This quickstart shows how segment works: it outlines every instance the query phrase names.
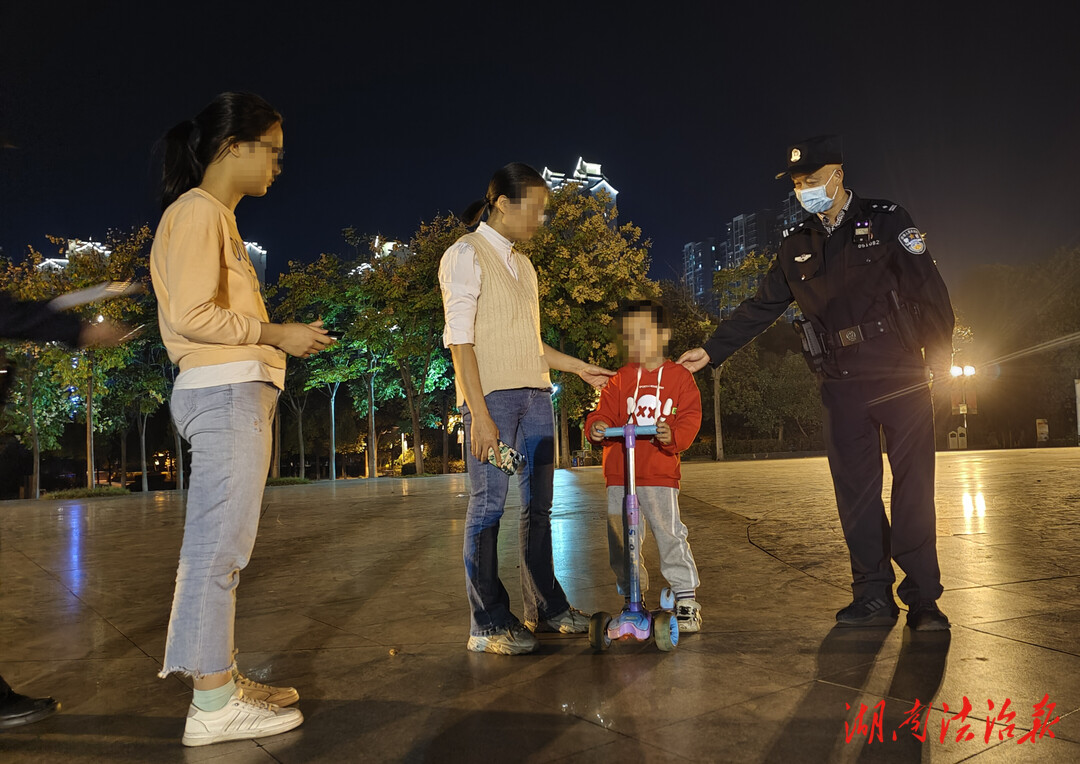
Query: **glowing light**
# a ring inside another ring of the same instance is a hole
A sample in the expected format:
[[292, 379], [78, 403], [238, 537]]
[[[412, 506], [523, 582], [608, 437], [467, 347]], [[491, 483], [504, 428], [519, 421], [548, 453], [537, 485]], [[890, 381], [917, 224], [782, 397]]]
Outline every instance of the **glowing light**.
[[970, 365], [965, 365], [963, 368], [963, 376], [973, 376], [975, 373], [975, 368]]
[[964, 518], [971, 518], [974, 514], [974, 504], [973, 497], [968, 493], [964, 493], [962, 499]]
[[963, 371], [962, 367], [958, 366], [951, 366], [950, 372], [953, 377], [959, 377], [963, 375]]
[[980, 492], [976, 494], [975, 501], [975, 506], [976, 512], [979, 517], [985, 517], [986, 509], [986, 505], [984, 495]]

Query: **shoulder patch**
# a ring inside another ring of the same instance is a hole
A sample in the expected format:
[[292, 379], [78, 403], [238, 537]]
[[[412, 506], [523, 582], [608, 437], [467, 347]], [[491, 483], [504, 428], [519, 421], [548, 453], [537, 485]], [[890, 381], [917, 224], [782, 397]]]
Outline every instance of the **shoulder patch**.
[[906, 229], [900, 233], [898, 238], [901, 245], [908, 251], [913, 254], [923, 254], [926, 250], [925, 241], [920, 231], [914, 227]]
[[896, 211], [899, 207], [899, 205], [887, 200], [867, 200], [866, 202], [871, 210], [876, 212], [889, 213]]

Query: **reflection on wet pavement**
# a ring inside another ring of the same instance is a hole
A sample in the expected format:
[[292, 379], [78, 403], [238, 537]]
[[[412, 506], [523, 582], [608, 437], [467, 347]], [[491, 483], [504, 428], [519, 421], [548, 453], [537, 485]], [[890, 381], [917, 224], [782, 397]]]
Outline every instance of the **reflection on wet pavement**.
[[[680, 502], [702, 578], [703, 632], [685, 637], [670, 655], [635, 643], [596, 656], [582, 637], [544, 636], [537, 654], [515, 658], [466, 652], [468, 624], [461, 559], [467, 484], [464, 475], [269, 488], [258, 543], [238, 592], [237, 640], [241, 667], [255, 680], [296, 685], [307, 722], [296, 731], [273, 738], [184, 751], [179, 743], [190, 691], [180, 679], [157, 680], [183, 525], [183, 496], [170, 491], [105, 500], [0, 502], [0, 670], [19, 691], [59, 697], [64, 712], [36, 725], [0, 732], [0, 761], [178, 761], [279, 762], [408, 761], [963, 761], [1080, 761], [1080, 574], [1080, 449], [939, 454], [937, 475], [938, 539], [945, 592], [940, 604], [955, 626], [944, 635], [913, 634], [900, 623], [890, 629], [835, 629], [833, 614], [850, 600], [848, 562], [825, 459], [685, 464]], [[557, 472], [553, 532], [555, 568], [574, 605], [586, 610], [618, 610], [621, 604], [607, 563], [604, 482], [598, 467]], [[1034, 727], [1032, 706], [1046, 695], [1056, 704], [1054, 736], [1028, 743], [982, 739], [988, 703], [1011, 699], [1018, 737]], [[518, 615], [517, 492], [512, 489], [500, 536], [502, 575]], [[861, 706], [882, 709], [883, 743], [844, 735]], [[927, 742], [892, 734], [916, 700], [929, 705]], [[956, 742], [957, 721], [942, 743], [938, 732], [968, 698], [975, 740]]]

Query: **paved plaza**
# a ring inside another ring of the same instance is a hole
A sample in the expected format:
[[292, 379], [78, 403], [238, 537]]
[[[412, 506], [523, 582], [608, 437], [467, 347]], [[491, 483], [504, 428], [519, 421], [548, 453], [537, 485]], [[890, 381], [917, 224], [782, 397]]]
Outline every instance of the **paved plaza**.
[[[546, 637], [535, 655], [510, 657], [470, 653], [461, 553], [466, 476], [360, 480], [267, 489], [259, 539], [238, 591], [237, 643], [241, 669], [255, 680], [297, 686], [306, 722], [293, 733], [187, 750], [179, 743], [191, 691], [180, 678], [158, 679], [183, 523], [183, 495], [172, 491], [110, 499], [0, 503], [0, 671], [20, 692], [58, 697], [63, 712], [37, 724], [0, 733], [0, 762], [310, 762], [455, 761], [978, 762], [1080, 762], [1080, 449], [939, 453], [937, 485], [939, 547], [945, 591], [940, 604], [954, 624], [951, 632], [914, 634], [900, 622], [893, 628], [838, 629], [833, 614], [850, 601], [849, 569], [824, 458], [685, 464], [681, 504], [700, 569], [704, 628], [666, 655], [651, 645], [617, 643], [605, 654], [594, 654], [583, 637]], [[599, 467], [556, 472], [555, 567], [574, 605], [589, 611], [621, 607], [607, 563], [604, 484]], [[502, 523], [502, 577], [520, 616], [516, 522]], [[1013, 738], [999, 739], [1003, 721], [986, 731], [1006, 702], [1015, 714]], [[1033, 707], [1045, 697], [1056, 707], [1039, 717]], [[1031, 742], [1017, 740], [1060, 716]], [[904, 721], [913, 719], [926, 735], [921, 743]], [[917, 698], [929, 713], [912, 713]]]

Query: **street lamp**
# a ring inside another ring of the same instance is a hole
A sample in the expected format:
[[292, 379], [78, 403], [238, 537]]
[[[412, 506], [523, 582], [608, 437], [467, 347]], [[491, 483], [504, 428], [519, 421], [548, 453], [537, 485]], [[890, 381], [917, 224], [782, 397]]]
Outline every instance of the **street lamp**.
[[954, 379], [959, 381], [959, 390], [954, 388], [952, 398], [952, 406], [953, 414], [961, 415], [963, 419], [962, 430], [964, 445], [959, 445], [959, 431], [957, 445], [962, 448], [966, 447], [968, 425], [967, 420], [968, 413], [976, 414], [976, 405], [974, 387], [971, 392], [970, 405], [968, 400], [967, 379], [977, 374], [974, 365], [962, 365], [953, 365], [950, 370], [950, 374]]

